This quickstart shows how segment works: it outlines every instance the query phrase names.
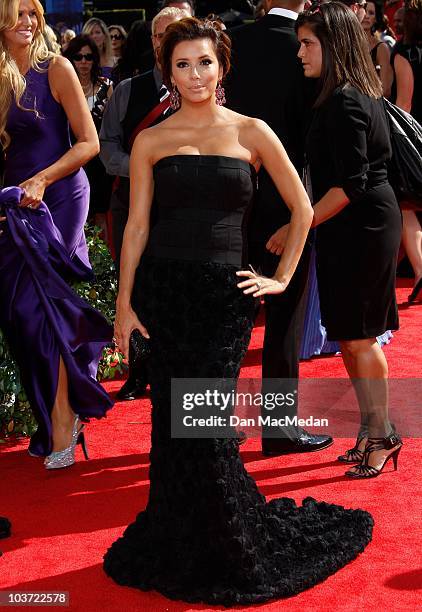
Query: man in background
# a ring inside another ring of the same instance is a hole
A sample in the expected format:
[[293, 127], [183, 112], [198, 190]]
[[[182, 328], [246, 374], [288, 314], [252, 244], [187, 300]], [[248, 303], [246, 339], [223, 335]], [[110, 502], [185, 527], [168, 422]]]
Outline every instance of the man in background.
[[[304, 164], [304, 133], [309, 109], [306, 104], [304, 72], [297, 57], [299, 46], [294, 28], [297, 17], [304, 7], [304, 0], [286, 0], [279, 2], [270, 0], [268, 4], [270, 11], [255, 23], [238, 28], [233, 34], [232, 73], [227, 86], [227, 106], [243, 114], [264, 120], [275, 132], [283, 144], [291, 160], [300, 174]], [[286, 385], [297, 387], [299, 368], [299, 350], [303, 326], [311, 244], [307, 244], [289, 285], [283, 294], [265, 296], [265, 331], [262, 362], [263, 393], [282, 393], [293, 389], [285, 389]], [[258, 191], [250, 223], [251, 230], [249, 238], [250, 248], [249, 261], [267, 276], [273, 276], [280, 258], [268, 251], [266, 245], [273, 234], [290, 220], [290, 211], [281, 198], [269, 175], [263, 168], [258, 175]], [[263, 428], [262, 449], [264, 455], [271, 456], [294, 452], [304, 452], [320, 450], [332, 444], [331, 437], [312, 435], [300, 428], [291, 426], [286, 428]], [[269, 416], [278, 419], [297, 416], [297, 405], [296, 401], [290, 408], [276, 407]]]
[[402, 40], [404, 32], [404, 17], [405, 11], [404, 7], [400, 7], [394, 14], [393, 19], [393, 28], [397, 37], [397, 40], [400, 41]]

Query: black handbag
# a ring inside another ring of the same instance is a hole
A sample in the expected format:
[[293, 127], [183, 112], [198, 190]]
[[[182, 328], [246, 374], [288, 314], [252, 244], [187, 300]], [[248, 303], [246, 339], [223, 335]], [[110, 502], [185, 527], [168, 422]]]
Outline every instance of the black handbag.
[[412, 208], [422, 209], [422, 127], [412, 116], [384, 98], [384, 106], [389, 123], [392, 152], [392, 158], [388, 167], [388, 178], [398, 200], [412, 204]]
[[130, 351], [129, 361], [135, 365], [142, 363], [149, 357], [151, 351], [150, 342], [147, 338], [144, 337], [138, 329], [134, 329], [131, 334], [129, 344], [129, 353]]

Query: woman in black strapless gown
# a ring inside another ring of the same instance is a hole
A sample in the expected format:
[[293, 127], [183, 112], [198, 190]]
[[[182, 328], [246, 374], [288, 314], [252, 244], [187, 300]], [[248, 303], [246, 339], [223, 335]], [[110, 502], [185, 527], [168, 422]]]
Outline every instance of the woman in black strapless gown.
[[[371, 539], [373, 519], [363, 510], [351, 510], [306, 498], [301, 506], [286, 498], [267, 502], [243, 466], [235, 438], [181, 439], [171, 438], [171, 378], [236, 378], [250, 338], [255, 296], [278, 291], [291, 279], [313, 215], [303, 190], [279, 143], [263, 124], [214, 105], [216, 80], [209, 95], [203, 55], [221, 66], [226, 36], [193, 20], [183, 20], [169, 27], [162, 46], [163, 72], [166, 76], [166, 58], [181, 54], [186, 59], [176, 67], [190, 72], [198, 81], [198, 92], [187, 91], [183, 84], [189, 79], [171, 72], [182, 96], [182, 109], [175, 115], [137, 137], [131, 162], [131, 210], [123, 250], [116, 333], [120, 345], [126, 349], [130, 330], [136, 327], [151, 338], [150, 377], [152, 400], [152, 436], [149, 503], [105, 555], [104, 570], [119, 584], [147, 590], [154, 589], [171, 598], [225, 605], [248, 604], [293, 595], [323, 580], [357, 556]], [[250, 161], [261, 158], [274, 177], [287, 202], [292, 204], [293, 230], [274, 280], [247, 273], [239, 290], [237, 272], [246, 267], [246, 224], [256, 185], [255, 168], [243, 159], [249, 154]], [[146, 241], [147, 209], [153, 197], [157, 220], [151, 231], [135, 285], [138, 320], [125, 302], [131, 290], [137, 261]], [[190, 127], [206, 117], [213, 128]]]

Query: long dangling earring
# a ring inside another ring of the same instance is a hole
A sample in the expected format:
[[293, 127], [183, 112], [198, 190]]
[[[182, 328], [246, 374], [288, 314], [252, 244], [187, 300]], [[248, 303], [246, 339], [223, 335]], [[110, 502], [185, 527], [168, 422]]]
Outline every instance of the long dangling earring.
[[226, 103], [225, 92], [224, 87], [223, 89], [221, 81], [222, 80], [218, 81], [217, 87], [215, 92], [216, 98], [216, 104], [220, 106], [224, 105]]
[[179, 109], [181, 105], [181, 98], [180, 94], [175, 85], [173, 85], [170, 94], [170, 104], [171, 108], [175, 111]]

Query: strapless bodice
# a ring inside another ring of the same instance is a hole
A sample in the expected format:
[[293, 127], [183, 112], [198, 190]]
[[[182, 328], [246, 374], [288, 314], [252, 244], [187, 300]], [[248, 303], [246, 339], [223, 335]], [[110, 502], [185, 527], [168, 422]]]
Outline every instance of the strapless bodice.
[[238, 158], [215, 155], [173, 155], [160, 159], [153, 168], [155, 186], [154, 201], [154, 210], [156, 221], [151, 230], [146, 254], [164, 258], [198, 261], [208, 261], [242, 267], [247, 260], [246, 225], [255, 190], [256, 179], [254, 167]]

